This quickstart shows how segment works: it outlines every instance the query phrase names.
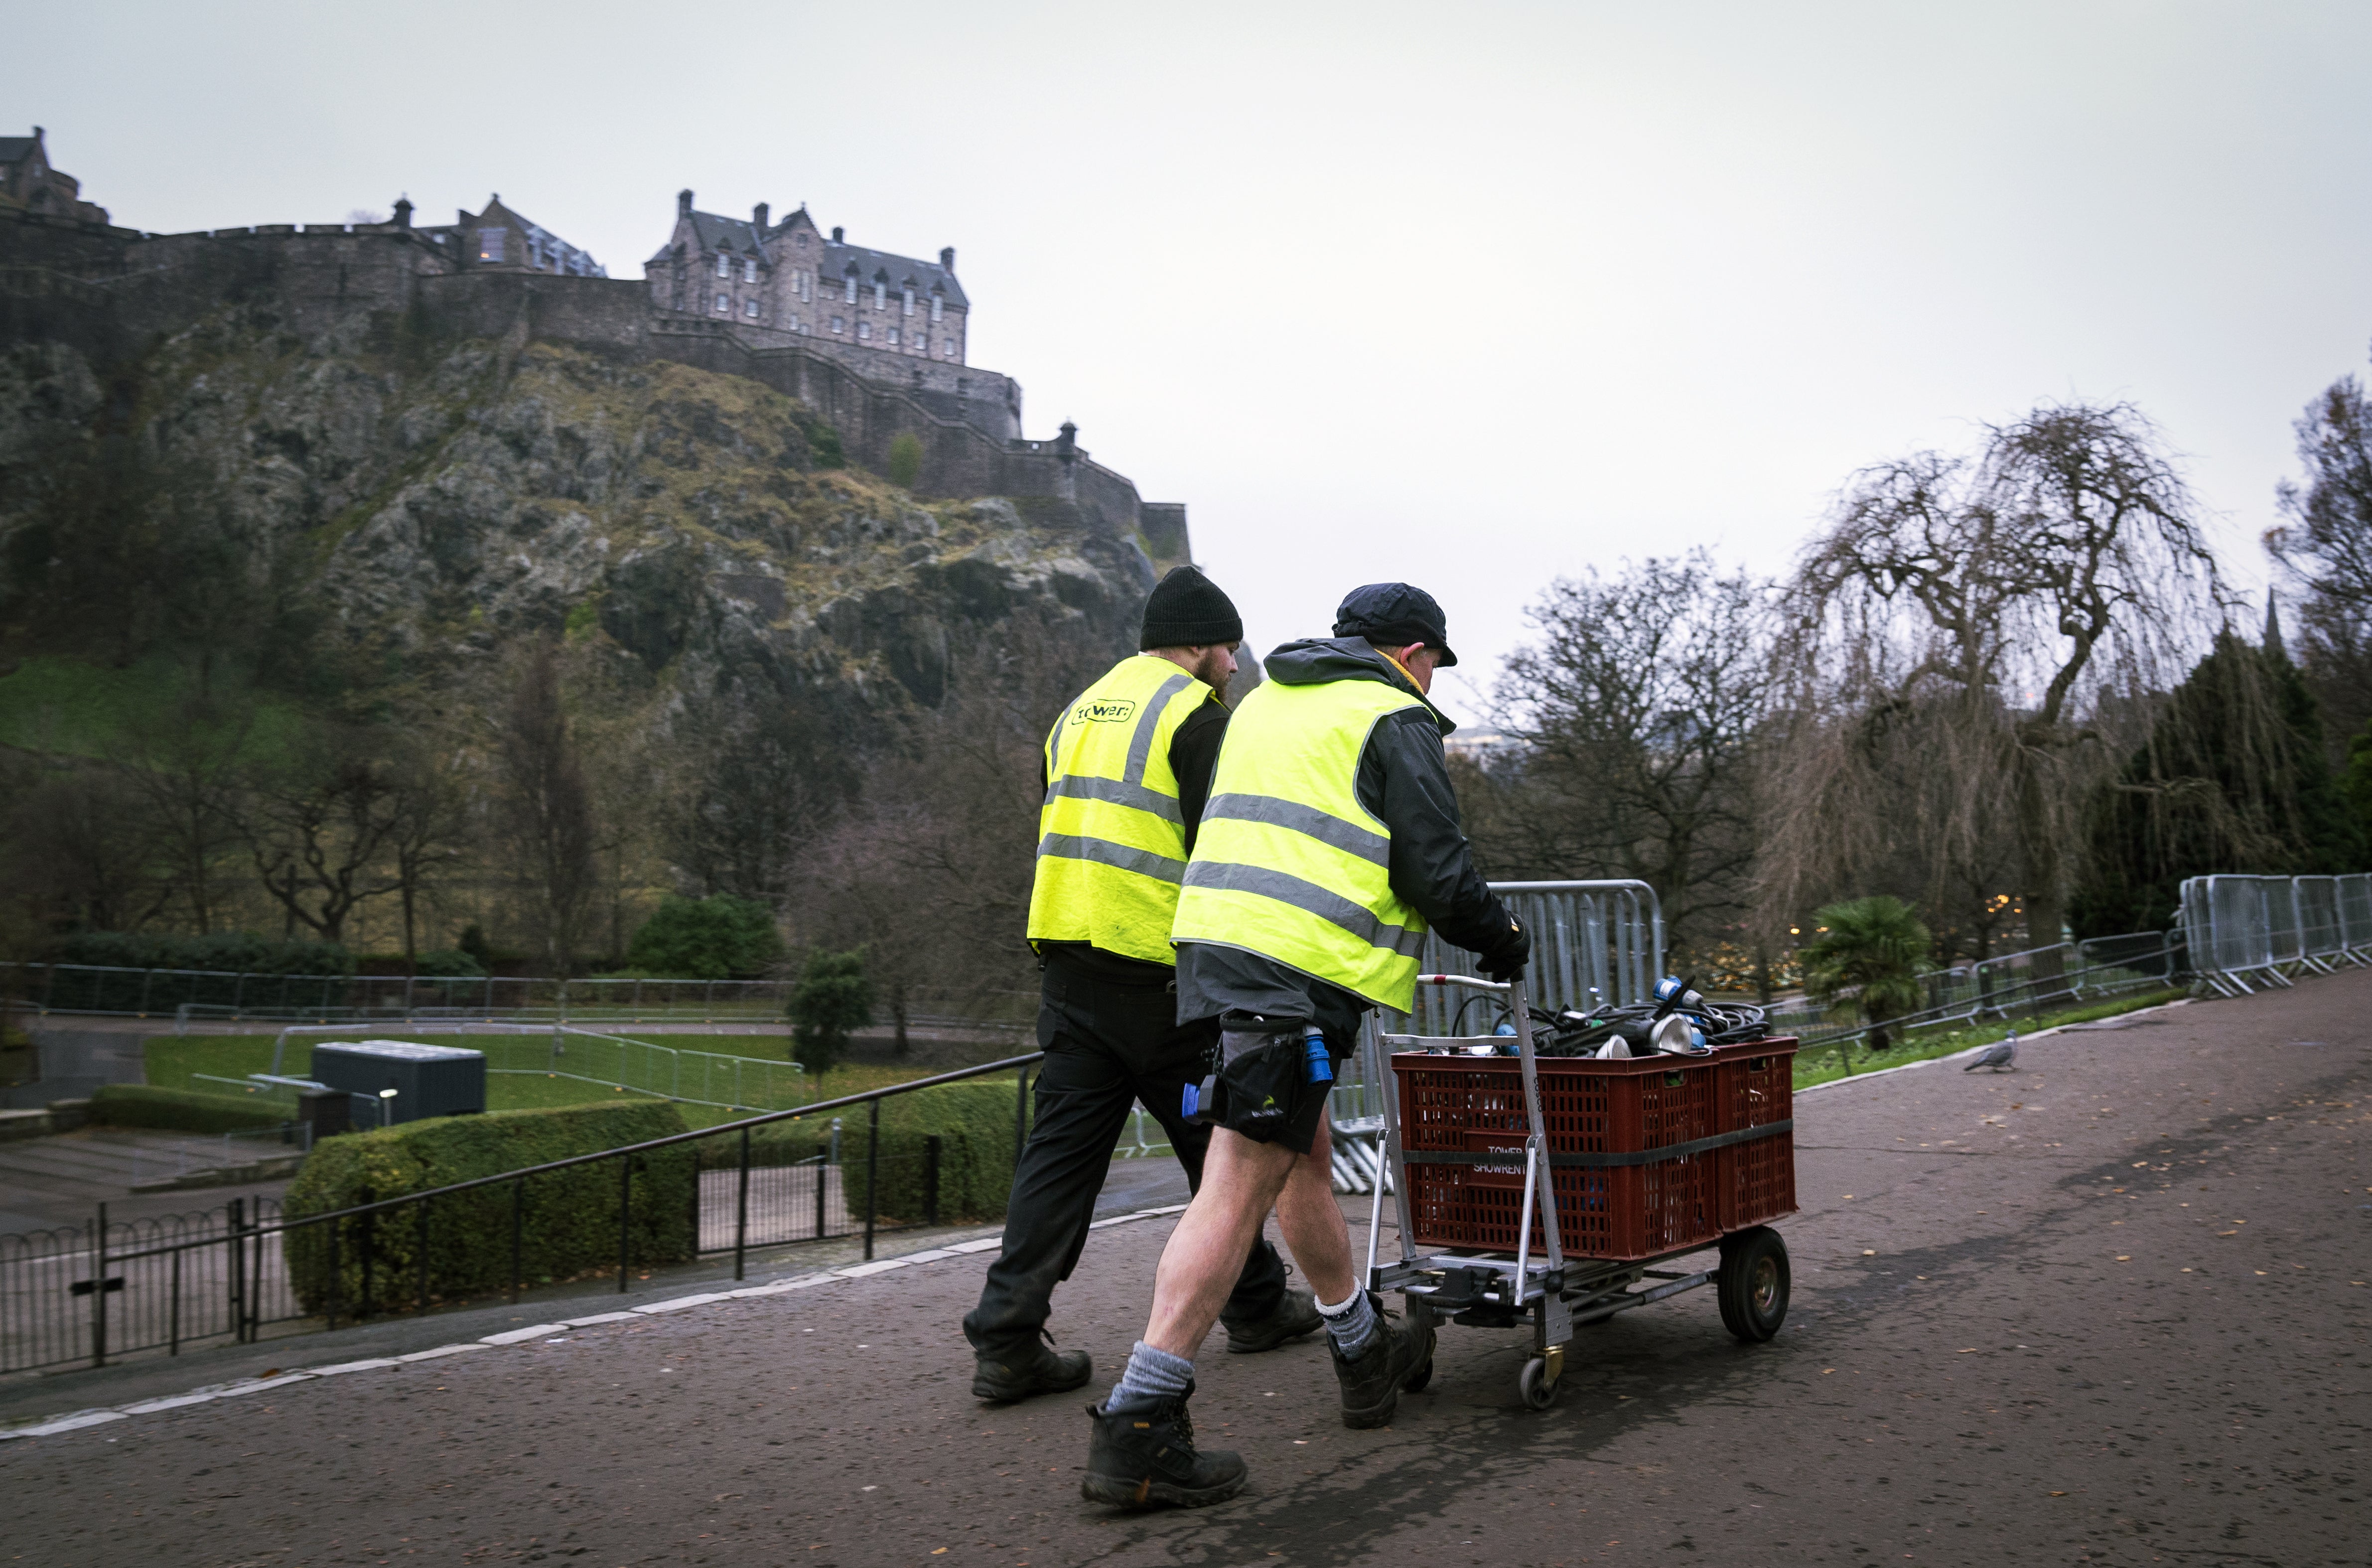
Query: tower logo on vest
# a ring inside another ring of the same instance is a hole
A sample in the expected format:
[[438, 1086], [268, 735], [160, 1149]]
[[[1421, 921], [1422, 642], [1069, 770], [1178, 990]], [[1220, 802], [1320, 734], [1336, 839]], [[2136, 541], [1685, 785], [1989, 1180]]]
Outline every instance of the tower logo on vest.
[[1134, 715], [1138, 705], [1134, 700], [1104, 699], [1083, 703], [1074, 712], [1074, 721], [1085, 723], [1125, 723]]

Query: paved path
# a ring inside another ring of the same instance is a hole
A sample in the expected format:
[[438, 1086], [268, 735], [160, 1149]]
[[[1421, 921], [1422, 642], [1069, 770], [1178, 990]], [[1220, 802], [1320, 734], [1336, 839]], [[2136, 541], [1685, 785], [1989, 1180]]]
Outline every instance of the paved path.
[[[923, 1564], [1355, 1563], [2363, 1563], [2372, 1290], [2371, 973], [2347, 973], [2272, 996], [2194, 1005], [2032, 1043], [2013, 1077], [1924, 1067], [1813, 1094], [1800, 1105], [1802, 1214], [1785, 1225], [1796, 1264], [1795, 1312], [1779, 1341], [1750, 1350], [1726, 1339], [1702, 1291], [1588, 1331], [1559, 1408], [1534, 1415], [1511, 1399], [1520, 1333], [1446, 1329], [1436, 1379], [1389, 1430], [1351, 1434], [1335, 1422], [1330, 1365], [1315, 1344], [1248, 1359], [1204, 1352], [1196, 1410], [1203, 1441], [1246, 1451], [1255, 1484], [1233, 1504], [1194, 1513], [1116, 1516], [1078, 1501], [1083, 1394], [991, 1411], [973, 1404], [955, 1320], [977, 1291], [980, 1253], [752, 1300], [725, 1301], [0, 1445], [12, 1562], [227, 1564], [453, 1562]], [[1058, 1303], [1057, 1332], [1111, 1369], [1137, 1330], [1168, 1220], [1101, 1229]]]

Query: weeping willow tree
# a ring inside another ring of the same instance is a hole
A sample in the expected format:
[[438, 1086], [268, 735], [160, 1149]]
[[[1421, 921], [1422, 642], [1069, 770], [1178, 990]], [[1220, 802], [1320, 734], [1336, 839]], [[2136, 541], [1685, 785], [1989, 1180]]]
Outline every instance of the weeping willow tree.
[[2145, 740], [2089, 803], [2084, 865], [2071, 909], [2075, 929], [2083, 936], [2165, 928], [2171, 921], [2183, 878], [2210, 872], [2305, 875], [2355, 872], [2364, 863], [2364, 842], [2328, 763], [2320, 707], [2302, 675], [2282, 649], [2269, 621], [2267, 642], [2262, 649], [2227, 633], [2169, 697]]
[[2012, 424], [1988, 428], [1980, 450], [1967, 456], [1924, 452], [1863, 470], [1847, 482], [1827, 527], [1808, 544], [1788, 586], [1773, 737], [1778, 762], [1764, 778], [1762, 911], [1774, 924], [1841, 893], [1866, 892], [1893, 880], [1950, 923], [2013, 897], [2033, 946], [2059, 940], [2084, 807], [2099, 782], [2147, 729], [2148, 693], [2163, 691], [2226, 598], [2186, 487], [2148, 421], [2130, 405], [2044, 405]]

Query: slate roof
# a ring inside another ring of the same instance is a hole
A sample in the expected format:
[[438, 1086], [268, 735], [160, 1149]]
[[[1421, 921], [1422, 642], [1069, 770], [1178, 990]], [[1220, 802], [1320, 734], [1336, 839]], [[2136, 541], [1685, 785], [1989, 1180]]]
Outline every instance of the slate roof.
[[936, 289], [943, 287], [948, 304], [968, 308], [969, 301], [955, 275], [936, 263], [825, 239], [824, 254], [817, 271], [820, 280], [841, 281], [853, 263], [863, 285], [870, 286], [881, 274], [893, 293], [906, 286], [911, 279], [920, 300], [926, 300]]

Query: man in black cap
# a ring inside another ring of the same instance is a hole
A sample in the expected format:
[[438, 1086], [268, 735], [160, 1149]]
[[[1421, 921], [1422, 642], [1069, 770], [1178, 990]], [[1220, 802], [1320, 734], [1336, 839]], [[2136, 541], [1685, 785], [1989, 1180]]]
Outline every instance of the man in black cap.
[[1205, 1179], [1163, 1251], [1148, 1328], [1094, 1421], [1084, 1495], [1124, 1507], [1217, 1503], [1242, 1488], [1248, 1472], [1235, 1453], [1197, 1453], [1185, 1409], [1197, 1351], [1220, 1310], [1241, 1255], [1273, 1205], [1328, 1330], [1346, 1426], [1376, 1428], [1391, 1421], [1400, 1391], [1427, 1376], [1434, 1342], [1428, 1322], [1388, 1320], [1355, 1272], [1345, 1225], [1331, 1189], [1326, 1100], [1337, 1065], [1355, 1049], [1363, 1014], [1377, 1007], [1409, 1013], [1425, 932], [1475, 953], [1484, 973], [1502, 980], [1523, 972], [1530, 941], [1473, 865], [1446, 766], [1441, 738], [1454, 727], [1427, 701], [1434, 670], [1455, 662], [1438, 604], [1409, 584], [1356, 588], [1340, 607], [1331, 637], [1285, 644], [1264, 661], [1268, 680], [1244, 699], [1230, 723], [1171, 932], [1177, 954], [1179, 1019], [1219, 1029], [1221, 1048]]
[[[1156, 587], [1146, 605], [1138, 655], [1122, 661], [1072, 703], [1050, 733], [1041, 761], [1044, 798], [1028, 930], [1043, 971], [1039, 1036], [1047, 1055], [1038, 1080], [1035, 1118], [1017, 1169], [1002, 1250], [964, 1327], [977, 1355], [973, 1395], [997, 1403], [1083, 1386], [1092, 1370], [1085, 1352], [1056, 1353], [1042, 1342], [1052, 1288], [1076, 1267], [1111, 1157], [1134, 1102], [1143, 1101], [1161, 1122], [1192, 1188], [1199, 1187], [1210, 1129], [1182, 1120], [1183, 1086], [1202, 1076], [1217, 1032], [1216, 1018], [1179, 1025], [1169, 935], [1179, 893], [1229, 714], [1222, 703], [1243, 630], [1230, 599], [1194, 567], [1177, 567]], [[1308, 1295], [1286, 1289], [1286, 1269], [1272, 1246], [1255, 1236], [1239, 1250], [1223, 1310], [1231, 1352], [1262, 1352], [1315, 1330], [1320, 1322]]]

